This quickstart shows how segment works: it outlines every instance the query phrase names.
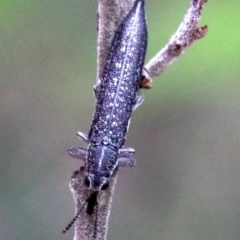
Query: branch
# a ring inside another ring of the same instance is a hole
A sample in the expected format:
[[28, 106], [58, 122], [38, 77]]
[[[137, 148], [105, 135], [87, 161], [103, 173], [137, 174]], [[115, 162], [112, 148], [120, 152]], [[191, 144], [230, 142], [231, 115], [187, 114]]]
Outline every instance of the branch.
[[200, 19], [203, 6], [208, 0], [190, 0], [190, 6], [182, 22], [176, 32], [171, 38], [165, 47], [161, 50], [145, 65], [143, 73], [142, 88], [150, 88], [152, 81], [151, 79], [159, 75], [182, 54], [188, 49], [193, 42], [202, 38], [206, 35], [207, 31], [207, 26], [199, 27], [198, 26]]
[[[207, 32], [207, 26], [201, 27], [197, 27], [200, 19], [202, 7], [207, 0], [190, 0], [190, 6], [183, 20], [175, 34], [172, 37], [167, 45], [154, 57], [144, 66], [141, 88], [151, 88], [151, 78], [159, 75], [179, 56], [195, 41], [205, 36]], [[98, 54], [97, 59], [97, 79], [101, 79], [101, 77], [112, 39], [117, 28], [133, 5], [134, 0], [98, 0], [98, 45], [97, 50]], [[97, 235], [95, 239], [100, 240], [106, 240], [107, 236], [108, 221], [110, 213], [112, 198], [117, 175], [117, 171], [115, 171], [110, 180], [108, 189], [104, 191], [100, 191], [98, 197], [98, 212], [91, 215], [87, 214], [85, 209], [78, 217], [75, 224], [75, 229], [74, 240], [85, 240], [93, 238], [97, 228]], [[84, 168], [82, 167], [80, 171], [74, 172], [70, 183], [70, 187], [75, 203], [76, 213], [79, 212], [82, 207], [86, 202], [92, 192], [85, 187], [84, 182]], [[97, 218], [97, 227], [96, 225], [96, 216]]]

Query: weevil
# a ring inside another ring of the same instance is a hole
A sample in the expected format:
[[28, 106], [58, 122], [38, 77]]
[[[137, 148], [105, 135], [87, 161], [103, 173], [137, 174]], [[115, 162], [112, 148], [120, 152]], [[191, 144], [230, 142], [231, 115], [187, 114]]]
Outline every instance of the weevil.
[[[90, 202], [90, 198], [95, 199], [91, 205], [95, 205], [97, 200], [97, 192], [107, 189], [109, 180], [113, 172], [118, 166], [123, 167], [132, 167], [135, 163], [135, 159], [133, 156], [135, 150], [131, 148], [124, 148], [124, 144], [130, 121], [131, 113], [143, 102], [144, 97], [138, 94], [140, 86], [144, 61], [147, 47], [147, 30], [145, 14], [144, 0], [136, 0], [132, 8], [116, 31], [111, 44], [101, 79], [94, 87], [94, 91], [96, 99], [96, 105], [89, 133], [87, 135], [81, 132], [77, 133], [78, 137], [89, 144], [87, 149], [79, 147], [69, 149], [69, 153], [72, 157], [84, 160], [85, 164], [85, 186], [94, 192], [86, 202]], [[87, 210], [92, 212], [94, 207], [88, 204]], [[71, 222], [64, 231], [69, 229], [72, 224]]]

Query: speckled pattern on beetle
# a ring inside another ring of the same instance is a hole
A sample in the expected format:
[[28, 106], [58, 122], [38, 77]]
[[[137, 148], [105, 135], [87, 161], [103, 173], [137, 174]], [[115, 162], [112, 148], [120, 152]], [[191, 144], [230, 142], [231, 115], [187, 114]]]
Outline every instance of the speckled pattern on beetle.
[[69, 149], [69, 153], [72, 157], [79, 158], [85, 161], [85, 168], [86, 174], [85, 181], [85, 185], [96, 191], [107, 189], [109, 179], [114, 170], [117, 166], [130, 167], [135, 164], [134, 153], [134, 149], [130, 148], [124, 148], [125, 137], [129, 126], [131, 114], [144, 100], [143, 96], [138, 95], [144, 61], [146, 52], [147, 42], [147, 30], [144, 5], [144, 0], [136, 0], [133, 7], [118, 28], [113, 39], [102, 76], [98, 84], [94, 87], [94, 91], [96, 98], [96, 106], [90, 130], [88, 135], [80, 132], [77, 133], [78, 137], [88, 143], [88, 148], [86, 149], [79, 147]]

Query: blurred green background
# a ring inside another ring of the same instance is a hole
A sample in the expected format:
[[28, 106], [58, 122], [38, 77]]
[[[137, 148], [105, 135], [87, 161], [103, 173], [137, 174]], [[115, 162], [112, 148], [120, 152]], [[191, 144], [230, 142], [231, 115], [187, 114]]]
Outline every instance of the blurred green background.
[[[240, 2], [236, 0], [228, 2], [209, 1], [204, 8], [201, 25], [209, 25], [209, 31], [206, 37], [195, 44], [158, 78], [154, 79], [153, 88], [148, 91], [142, 91], [146, 98], [145, 102], [133, 115], [126, 145], [136, 149], [137, 165], [134, 169], [120, 169], [110, 219], [108, 239], [191, 240], [240, 240], [240, 117], [239, 16]], [[77, 160], [69, 158], [65, 150], [73, 146], [85, 146], [75, 136], [76, 131], [88, 132], [94, 107], [94, 98], [92, 92], [96, 70], [96, 17], [97, 1], [63, 0], [0, 0], [0, 156], [0, 240], [72, 239], [73, 229], [67, 235], [61, 236], [61, 230], [74, 215], [74, 205], [68, 185], [72, 172], [82, 164]], [[165, 44], [178, 27], [188, 6], [188, 0], [175, 1], [149, 0], [146, 4], [149, 33], [147, 61]]]

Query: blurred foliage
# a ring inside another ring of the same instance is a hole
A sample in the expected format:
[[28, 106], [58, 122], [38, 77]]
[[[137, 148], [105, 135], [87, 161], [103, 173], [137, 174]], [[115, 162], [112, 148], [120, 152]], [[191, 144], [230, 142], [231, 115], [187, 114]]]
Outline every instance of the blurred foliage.
[[[134, 113], [126, 145], [135, 148], [138, 161], [137, 167], [129, 170], [121, 169], [114, 198], [109, 230], [109, 239], [123, 239], [200, 240], [204, 239], [219, 240], [238, 240], [240, 235], [240, 176], [239, 148], [240, 140], [240, 103], [239, 32], [239, 1], [219, 2], [210, 0], [204, 8], [201, 24], [209, 26], [209, 32], [205, 38], [197, 42], [166, 71], [159, 77], [155, 79], [151, 90], [142, 92], [146, 97], [144, 104]], [[65, 236], [61, 236], [61, 231], [74, 214], [74, 207], [68, 184], [72, 171], [77, 169], [81, 163], [68, 157], [65, 150], [72, 146], [85, 145], [77, 140], [75, 132], [79, 130], [88, 132], [94, 105], [94, 99], [92, 93], [96, 69], [96, 1], [30, 0], [12, 1], [0, 0], [0, 134], [1, 152], [0, 172], [1, 176], [0, 195], [0, 240], [57, 239], [72, 239], [72, 232]], [[182, 19], [188, 5], [188, 0], [175, 1], [153, 1], [146, 1], [149, 33], [147, 61], [164, 45], [175, 31]]]

